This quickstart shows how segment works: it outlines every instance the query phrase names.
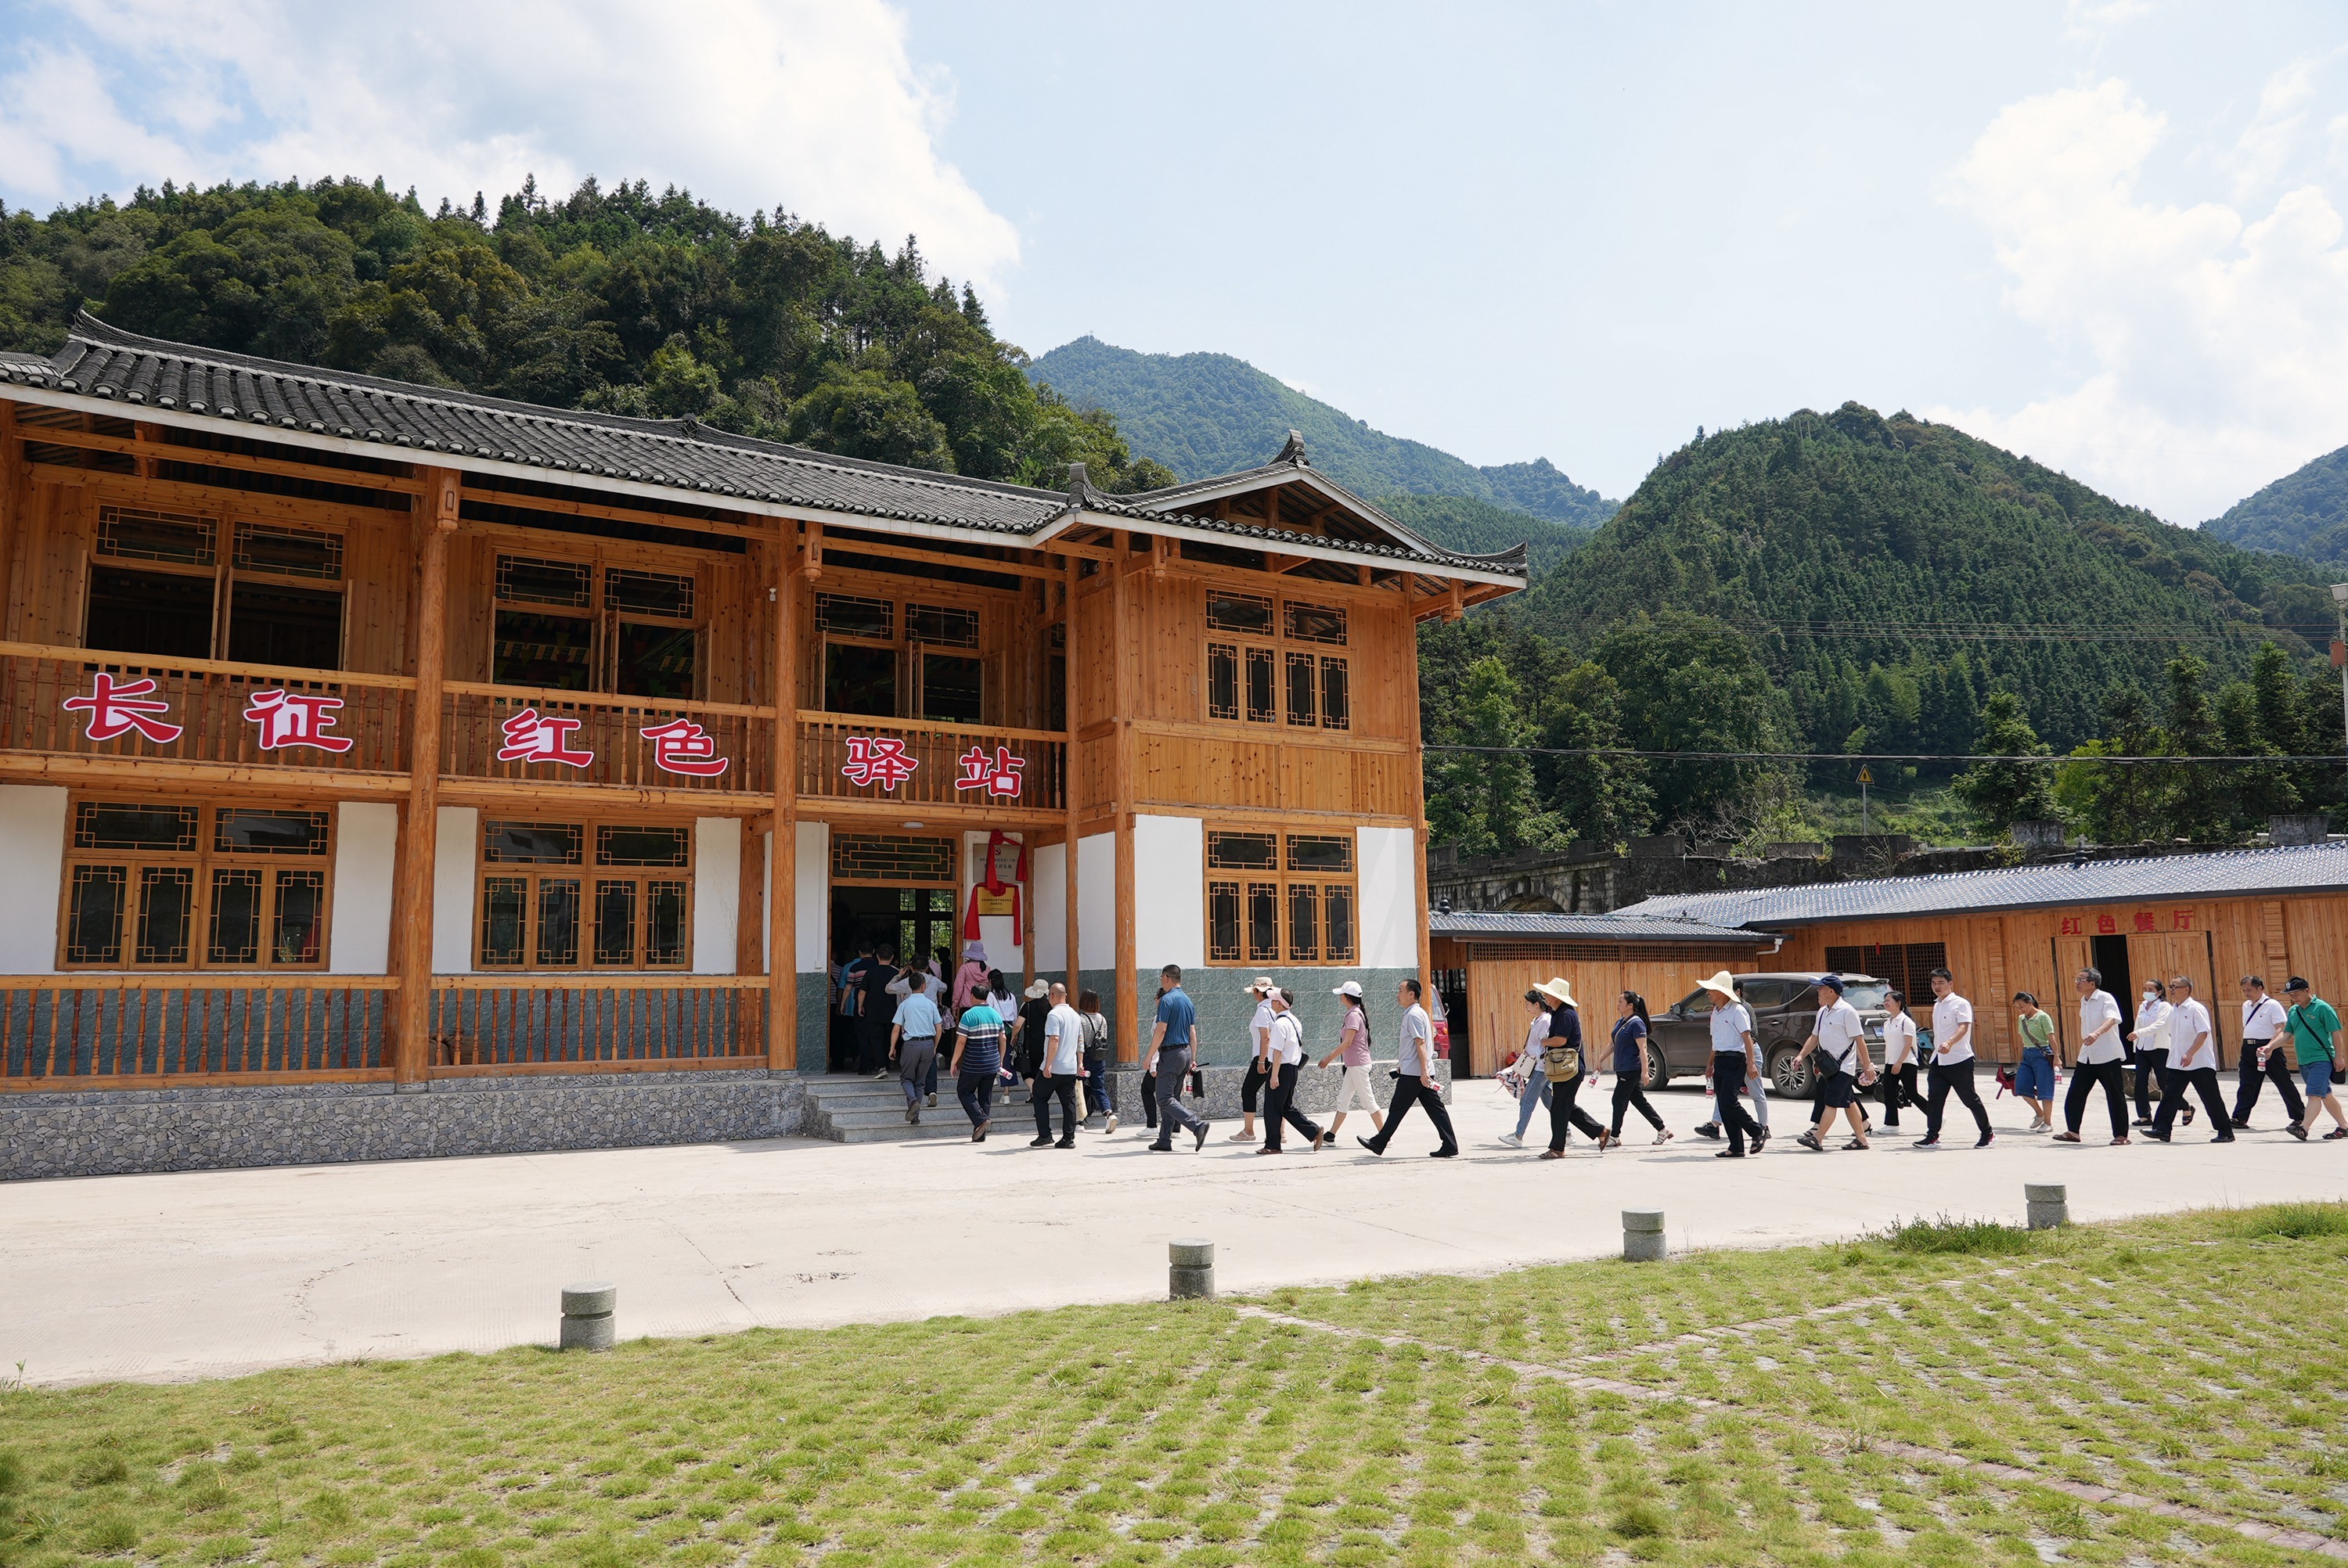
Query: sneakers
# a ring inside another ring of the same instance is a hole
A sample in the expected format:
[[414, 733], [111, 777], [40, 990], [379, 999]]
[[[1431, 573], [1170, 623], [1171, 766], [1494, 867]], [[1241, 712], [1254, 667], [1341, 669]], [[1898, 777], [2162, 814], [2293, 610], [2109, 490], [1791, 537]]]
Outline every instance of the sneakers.
[[1255, 1141], [1255, 1134], [1244, 1129], [1230, 1135], [1229, 1141], [1240, 1143], [1248, 1143]]
[[2043, 1119], [2034, 1119], [2027, 1131], [2034, 1133], [2045, 1132], [2052, 1132], [2052, 1123]]
[[1504, 1146], [1514, 1148], [1522, 1148], [1524, 1140], [1521, 1135], [1513, 1132], [1500, 1135], [1498, 1141]]
[[926, 1094], [925, 1104], [927, 1108], [935, 1108], [938, 1102], [936, 1093]]
[[1107, 1118], [1104, 1132], [1105, 1135], [1115, 1133], [1118, 1128], [1118, 1118], [1112, 1112]]
[[2237, 1141], [2234, 1133], [2230, 1132], [2226, 1132], [2214, 1136], [2208, 1141], [2212, 1143], [2229, 1143]]
[[918, 1122], [918, 1111], [916, 1106], [910, 1102], [905, 1108], [905, 1120], [910, 1125]]
[[1210, 1132], [1210, 1124], [1202, 1121], [1194, 1131], [1194, 1151], [1202, 1150]]
[[1912, 1147], [1930, 1149], [1937, 1149], [1941, 1146], [1940, 1140], [1937, 1135], [1930, 1135], [1913, 1141]]
[[1054, 1144], [1056, 1148], [1066, 1150], [1076, 1148], [1076, 1146], [1072, 1137], [1064, 1139]]
[[1652, 1142], [1655, 1145], [1660, 1145], [1673, 1140], [1674, 1135], [1669, 1129], [1662, 1129], [1657, 1132]]
[[1994, 1133], [1984, 1132], [1977, 1140], [1974, 1148], [1979, 1149], [1988, 1147], [1994, 1140]]

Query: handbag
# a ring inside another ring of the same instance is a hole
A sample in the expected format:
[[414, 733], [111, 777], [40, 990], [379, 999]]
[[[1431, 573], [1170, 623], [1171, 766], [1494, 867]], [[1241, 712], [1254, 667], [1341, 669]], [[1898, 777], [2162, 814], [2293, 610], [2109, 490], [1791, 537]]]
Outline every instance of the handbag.
[[1551, 1083], [1568, 1082], [1577, 1079], [1583, 1071], [1580, 1050], [1569, 1044], [1542, 1047], [1541, 1067]]

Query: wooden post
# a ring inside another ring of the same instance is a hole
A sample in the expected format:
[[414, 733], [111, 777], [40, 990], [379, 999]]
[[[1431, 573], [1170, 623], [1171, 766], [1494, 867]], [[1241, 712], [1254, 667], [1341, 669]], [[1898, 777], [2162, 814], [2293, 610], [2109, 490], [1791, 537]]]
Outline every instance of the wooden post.
[[798, 786], [797, 707], [798, 620], [796, 597], [801, 554], [796, 525], [786, 523], [778, 540], [774, 575], [774, 620], [773, 681], [775, 711], [774, 803], [768, 922], [770, 935], [767, 1066], [772, 1072], [795, 1070], [798, 1040], [796, 947], [796, 845]]
[[1081, 986], [1078, 858], [1081, 818], [1079, 750], [1077, 737], [1080, 727], [1078, 621], [1077, 617], [1081, 561], [1073, 556], [1066, 559], [1066, 599], [1064, 609], [1064, 648], [1065, 761], [1063, 780], [1066, 812], [1066, 961], [1071, 1004]]
[[1135, 856], [1132, 774], [1132, 737], [1133, 686], [1128, 653], [1131, 608], [1128, 562], [1117, 562], [1110, 583], [1111, 652], [1114, 704], [1115, 965], [1114, 985], [1118, 1016], [1117, 1061], [1128, 1066], [1140, 1061], [1140, 1009], [1135, 914]]
[[409, 738], [409, 787], [396, 905], [401, 917], [398, 933], [399, 1020], [392, 1062], [396, 1085], [420, 1086], [426, 1080], [430, 1047], [434, 928], [433, 925], [442, 695], [446, 655], [448, 540], [458, 524], [460, 475], [454, 469], [426, 468], [417, 626], [416, 687]]
[[[1416, 619], [1408, 621], [1411, 666], [1408, 675], [1407, 721], [1414, 761], [1411, 789], [1416, 885], [1417, 906], [1417, 965], [1421, 982], [1429, 991], [1435, 989], [1427, 864], [1428, 835], [1426, 808], [1420, 683], [1417, 659]], [[1457, 1063], [1463, 1042], [1454, 1041], [1452, 1060]], [[1410, 615], [1406, 585], [1406, 614]]]

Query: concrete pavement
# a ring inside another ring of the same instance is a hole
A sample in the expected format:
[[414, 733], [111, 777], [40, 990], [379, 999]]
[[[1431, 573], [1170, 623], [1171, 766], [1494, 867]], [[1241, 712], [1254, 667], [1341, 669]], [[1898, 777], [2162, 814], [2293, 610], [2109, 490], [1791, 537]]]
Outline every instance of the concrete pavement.
[[1082, 1133], [1077, 1151], [1031, 1150], [1027, 1107], [1009, 1107], [983, 1147], [958, 1141], [850, 1146], [798, 1139], [736, 1144], [32, 1182], [0, 1187], [0, 1363], [41, 1384], [216, 1376], [280, 1366], [552, 1342], [561, 1285], [592, 1277], [617, 1281], [622, 1337], [695, 1335], [757, 1325], [804, 1327], [1163, 1297], [1169, 1238], [1211, 1237], [1226, 1292], [1425, 1272], [1466, 1273], [1614, 1254], [1622, 1207], [1663, 1207], [1673, 1250], [1825, 1240], [1932, 1214], [2022, 1219], [2025, 1181], [2065, 1181], [2075, 1219], [2276, 1200], [2348, 1197], [2348, 1142], [2299, 1144], [2272, 1129], [2214, 1148], [2199, 1124], [2169, 1146], [2050, 1145], [2012, 1098], [1992, 1102], [2001, 1138], [1979, 1153], [1960, 1107], [1945, 1151], [1913, 1151], [1914, 1122], [1866, 1153], [1812, 1154], [1791, 1145], [1804, 1108], [1779, 1102], [1769, 1153], [1735, 1163], [1689, 1133], [1711, 1102], [1691, 1089], [1654, 1096], [1679, 1140], [1656, 1149], [1634, 1117], [1629, 1148], [1542, 1163], [1528, 1151], [1499, 1147], [1514, 1110], [1488, 1081], [1464, 1084], [1455, 1113], [1467, 1154], [1429, 1161], [1432, 1135], [1416, 1115], [1383, 1161], [1352, 1145], [1367, 1117], [1349, 1117], [1344, 1147], [1268, 1158], [1226, 1140], [1237, 1120], [1220, 1122], [1203, 1153], [1151, 1153], [1139, 1130]]

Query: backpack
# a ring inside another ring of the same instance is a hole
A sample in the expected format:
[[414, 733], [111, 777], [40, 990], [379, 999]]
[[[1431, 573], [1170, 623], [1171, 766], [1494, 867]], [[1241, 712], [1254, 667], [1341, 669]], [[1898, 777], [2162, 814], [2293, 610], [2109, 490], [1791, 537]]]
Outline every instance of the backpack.
[[1088, 1063], [1105, 1063], [1107, 1055], [1109, 1040], [1108, 1026], [1104, 1016], [1097, 1014], [1084, 1015], [1086, 1032], [1084, 1056]]

